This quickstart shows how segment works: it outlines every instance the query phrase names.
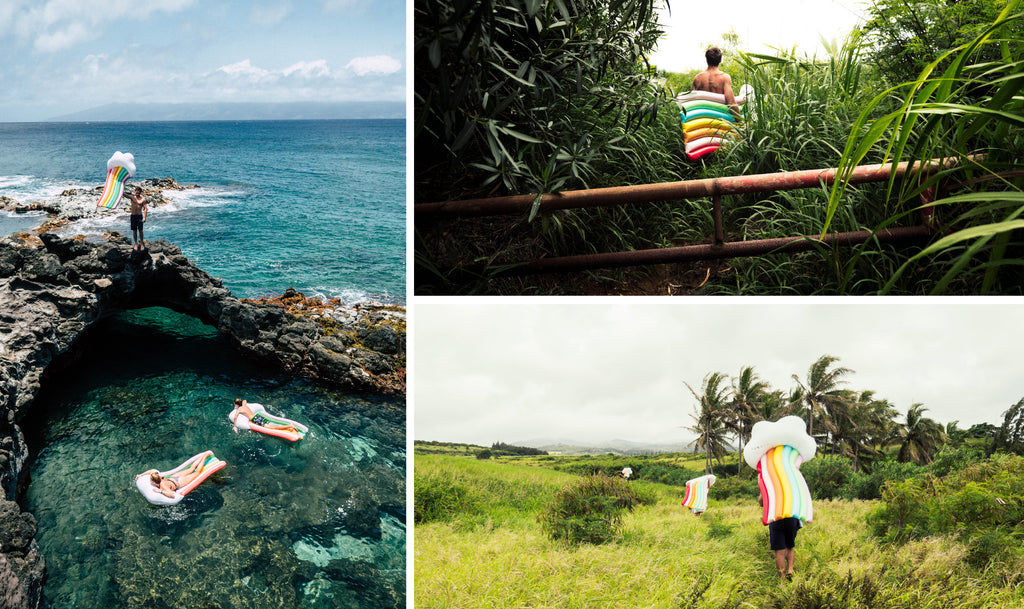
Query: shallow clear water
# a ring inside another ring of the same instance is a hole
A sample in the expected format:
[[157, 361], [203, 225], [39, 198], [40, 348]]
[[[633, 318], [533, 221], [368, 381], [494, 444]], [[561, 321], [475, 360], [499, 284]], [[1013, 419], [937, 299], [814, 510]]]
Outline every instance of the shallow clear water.
[[[0, 193], [24, 204], [55, 197], [68, 188], [91, 188], [104, 185], [107, 159], [117, 150], [133, 153], [138, 171], [129, 184], [142, 179], [172, 177], [182, 185], [200, 185], [199, 189], [164, 192], [173, 203], [150, 209], [145, 227], [146, 239], [163, 238], [182, 248], [185, 255], [228, 287], [238, 298], [281, 294], [290, 286], [310, 295], [342, 299], [348, 303], [375, 299], [392, 305], [405, 303], [405, 120], [326, 120], [322, 121], [153, 122], [119, 123], [0, 123]], [[117, 211], [72, 223], [60, 231], [61, 236], [100, 236], [110, 229], [131, 236], [124, 204]], [[0, 235], [13, 233], [0, 222]]]
[[[45, 593], [54, 608], [249, 607], [403, 607], [405, 603], [405, 415], [402, 401], [328, 391], [295, 379], [275, 378], [238, 356], [214, 330], [193, 319], [159, 308], [124, 313], [93, 328], [84, 358], [68, 371], [46, 380], [27, 430], [34, 459], [26, 503], [39, 522], [38, 541], [49, 570]], [[169, 469], [207, 448], [228, 463], [175, 506], [159, 507], [149, 504], [134, 486], [134, 475], [151, 468]], [[236, 396], [266, 405], [267, 410], [309, 425], [307, 438], [295, 443], [252, 432], [234, 433], [227, 415]]]

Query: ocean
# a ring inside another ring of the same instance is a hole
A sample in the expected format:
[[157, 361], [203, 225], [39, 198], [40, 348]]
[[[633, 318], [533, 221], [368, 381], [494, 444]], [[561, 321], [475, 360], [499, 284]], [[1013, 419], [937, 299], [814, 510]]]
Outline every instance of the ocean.
[[[314, 120], [291, 121], [80, 123], [0, 123], [0, 194], [23, 204], [51, 199], [68, 189], [103, 186], [107, 160], [116, 151], [133, 153], [138, 171], [128, 184], [148, 178], [173, 177], [180, 185], [200, 188], [165, 192], [172, 204], [149, 208], [145, 239], [162, 238], [180, 247], [188, 258], [215, 277], [220, 277], [236, 297], [278, 296], [291, 286], [311, 297], [339, 298], [347, 304], [370, 300], [404, 305], [406, 296], [405, 120]], [[59, 231], [62, 236], [84, 235], [97, 239], [110, 229], [131, 236], [124, 200], [116, 212], [77, 221]], [[46, 218], [40, 212], [18, 213], [0, 210], [0, 237], [37, 226]]]

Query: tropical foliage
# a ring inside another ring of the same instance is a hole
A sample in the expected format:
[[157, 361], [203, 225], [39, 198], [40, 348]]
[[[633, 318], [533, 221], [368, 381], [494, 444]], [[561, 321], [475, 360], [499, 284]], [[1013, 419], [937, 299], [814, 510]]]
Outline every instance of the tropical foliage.
[[549, 192], [588, 186], [593, 180], [600, 161], [631, 128], [653, 119], [660, 101], [645, 57], [662, 34], [654, 8], [661, 3], [654, 0], [628, 0], [609, 4], [576, 0], [419, 0], [415, 2], [415, 38], [416, 154], [424, 169], [453, 177], [470, 170], [481, 183], [468, 187], [517, 192]]
[[[798, 57], [790, 51], [771, 56], [736, 52], [729, 55], [734, 81], [751, 83], [756, 91], [741, 138], [730, 149], [695, 164], [683, 156], [678, 114], [670, 96], [687, 82], [653, 73], [643, 58], [658, 35], [649, 0], [613, 3], [605, 15], [590, 15], [591, 3], [560, 1], [507, 1], [481, 13], [485, 1], [418, 1], [417, 6], [416, 164], [418, 202], [439, 201], [509, 192], [536, 194], [583, 187], [612, 186], [839, 166], [845, 173], [858, 164], [950, 160], [932, 171], [884, 184], [852, 186], [841, 178], [834, 187], [726, 197], [724, 203], [727, 240], [746, 240], [926, 225], [934, 231], [920, 246], [870, 242], [850, 249], [820, 247], [812, 252], [736, 259], [728, 264], [683, 264], [557, 277], [499, 278], [498, 274], [519, 262], [546, 257], [659, 248], [700, 243], [711, 233], [710, 201], [696, 200], [541, 213], [434, 225], [416, 221], [416, 280], [418, 293], [690, 293], [731, 294], [1024, 293], [1024, 217], [1024, 95], [1024, 19], [1020, 0], [875, 1], [871, 21], [823, 58]], [[557, 60], [583, 57], [581, 47], [592, 53], [579, 79]]]
[[[731, 383], [731, 391], [726, 385], [729, 377], [716, 371], [704, 377], [700, 393], [686, 384], [697, 403], [691, 416], [696, 425], [686, 428], [695, 434], [694, 451], [705, 452], [705, 473], [712, 473], [712, 458], [720, 462], [734, 437], [739, 447], [748, 440], [751, 427], [759, 420], [774, 420], [789, 413], [801, 416], [807, 423], [808, 433], [817, 440], [821, 454], [841, 456], [843, 467], [854, 472], [869, 471], [873, 462], [884, 457], [888, 449], [894, 451], [899, 462], [912, 462], [922, 465], [930, 464], [947, 440], [942, 425], [923, 415], [927, 409], [921, 404], [912, 404], [903, 422], [897, 421], [897, 410], [886, 400], [876, 398], [873, 391], [855, 391], [844, 387], [855, 371], [838, 365], [839, 357], [824, 355], [811, 364], [803, 381], [795, 374], [791, 376], [798, 386], [787, 394], [780, 390], [773, 390], [768, 383], [759, 379], [752, 367], [744, 367]], [[838, 489], [845, 484], [837, 479], [835, 484]], [[1017, 420], [1018, 415], [1008, 416], [1008, 420]]]
[[1020, 474], [1024, 466], [1024, 458], [1012, 455], [1001, 455], [986, 461], [974, 463], [940, 478], [916, 477], [888, 485], [883, 494], [883, 503], [870, 518], [877, 536], [903, 542], [932, 535], [945, 534], [955, 537], [966, 543], [969, 549], [967, 559], [974, 567], [983, 568], [997, 555], [1021, 557], [1020, 543], [1021, 527], [1024, 523], [1024, 478]]
[[[970, 42], [980, 35], [988, 25], [995, 21], [1006, 7], [1007, 0], [919, 0], [912, 2], [901, 0], [876, 0], [868, 6], [869, 19], [863, 28], [872, 63], [878, 66], [891, 84], [912, 81], [926, 66], [929, 60]], [[986, 62], [998, 61], [1002, 59], [998, 49], [988, 48], [979, 54], [979, 61]], [[1015, 25], [1007, 37], [1019, 45], [1024, 38], [1024, 30]]]
[[720, 462], [728, 450], [725, 441], [728, 425], [731, 415], [727, 402], [727, 388], [723, 386], [726, 376], [721, 373], [715, 372], [707, 375], [703, 381], [700, 395], [688, 383], [686, 386], [697, 400], [699, 405], [695, 414], [691, 415], [695, 424], [687, 429], [697, 435], [694, 452], [705, 451], [705, 473], [713, 473], [712, 458]]

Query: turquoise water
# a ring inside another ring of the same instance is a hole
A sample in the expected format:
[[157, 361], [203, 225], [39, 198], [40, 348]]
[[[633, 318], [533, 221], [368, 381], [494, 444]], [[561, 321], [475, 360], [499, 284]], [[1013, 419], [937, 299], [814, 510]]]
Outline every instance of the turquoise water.
[[[92, 330], [82, 357], [71, 369], [45, 381], [31, 421], [26, 422], [33, 459], [27, 505], [39, 522], [38, 542], [47, 562], [48, 578], [44, 592], [54, 608], [270, 607], [293, 608], [404, 607], [405, 599], [405, 412], [402, 400], [335, 393], [295, 379], [277, 377], [240, 358], [214, 330], [193, 319], [159, 308], [129, 312], [105, 321]], [[149, 504], [134, 487], [134, 475], [151, 468], [169, 469], [207, 448], [228, 463], [175, 506], [159, 507]], [[266, 405], [267, 410], [309, 425], [307, 438], [295, 443], [251, 432], [235, 433], [227, 415], [236, 396]]]
[[[342, 299], [350, 303], [374, 299], [393, 305], [405, 303], [405, 120], [325, 120], [295, 121], [88, 123], [0, 123], [0, 193], [22, 203], [49, 199], [70, 188], [90, 188], [104, 185], [107, 159], [117, 150], [134, 154], [137, 170], [134, 180], [173, 177], [182, 185], [200, 185], [199, 189], [165, 192], [173, 204], [150, 209], [145, 229], [146, 239], [163, 238], [178, 246], [196, 264], [223, 282], [237, 297], [257, 297], [281, 293], [290, 286], [310, 295]], [[126, 213], [109, 213], [101, 218], [78, 221], [60, 231], [63, 236], [99, 236], [111, 229], [130, 235]], [[14, 219], [0, 217], [0, 236], [15, 232]]]

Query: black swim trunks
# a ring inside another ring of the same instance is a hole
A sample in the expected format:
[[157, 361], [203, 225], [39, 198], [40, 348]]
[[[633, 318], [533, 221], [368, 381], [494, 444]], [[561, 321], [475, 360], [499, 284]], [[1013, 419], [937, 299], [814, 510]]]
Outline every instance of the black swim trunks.
[[142, 214], [132, 214], [130, 217], [130, 230], [142, 230], [144, 222]]
[[266, 426], [270, 421], [260, 414], [256, 414], [250, 419], [250, 423], [255, 425], [262, 426]]
[[799, 519], [790, 517], [774, 521], [768, 524], [770, 545], [771, 550], [785, 550], [795, 547], [796, 534], [802, 525]]

